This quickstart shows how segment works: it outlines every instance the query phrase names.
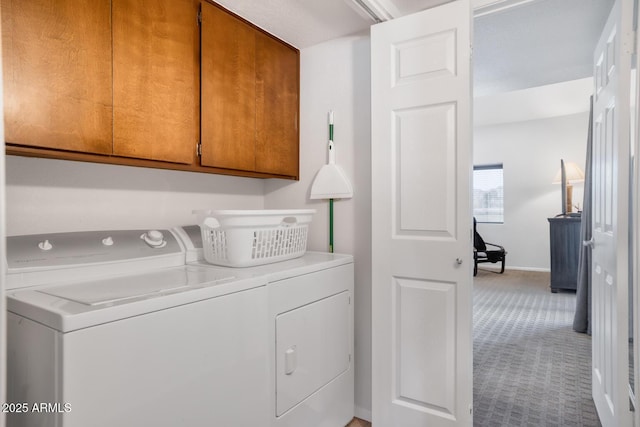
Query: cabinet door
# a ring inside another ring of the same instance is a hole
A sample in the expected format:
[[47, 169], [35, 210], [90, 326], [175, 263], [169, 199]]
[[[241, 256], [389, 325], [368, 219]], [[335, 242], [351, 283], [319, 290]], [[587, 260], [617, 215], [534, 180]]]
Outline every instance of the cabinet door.
[[30, 146], [103, 154], [112, 153], [112, 110], [110, 0], [87, 1], [83, 0], [2, 0], [2, 44], [3, 56], [5, 136], [7, 142]]
[[297, 177], [299, 165], [298, 113], [299, 105], [298, 97], [299, 91], [299, 57], [298, 52], [265, 34], [257, 32], [256, 40], [256, 171]]
[[202, 2], [201, 53], [201, 75], [202, 82], [201, 111], [201, 135], [202, 149], [201, 164], [205, 166], [254, 171], [255, 164], [255, 30], [246, 23], [211, 4]]
[[348, 291], [340, 293], [276, 316], [276, 416], [280, 416], [349, 369], [351, 361], [350, 295]]
[[193, 162], [198, 136], [198, 92], [199, 76], [197, 15], [199, 3], [195, 0], [158, 0], [141, 2], [137, 0], [113, 0], [113, 53], [114, 155], [189, 164]]

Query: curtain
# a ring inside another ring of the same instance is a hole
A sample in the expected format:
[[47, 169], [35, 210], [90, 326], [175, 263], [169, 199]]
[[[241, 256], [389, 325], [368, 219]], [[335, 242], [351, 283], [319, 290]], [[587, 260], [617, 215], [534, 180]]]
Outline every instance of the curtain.
[[[575, 331], [591, 335], [591, 247], [587, 246], [581, 245], [578, 268], [576, 299], [576, 311], [574, 316], [573, 327]], [[581, 217], [581, 230], [580, 234], [581, 242], [590, 240], [592, 236], [592, 144], [593, 118], [593, 95], [591, 98], [591, 110], [589, 120], [587, 143], [584, 188], [583, 209]]]

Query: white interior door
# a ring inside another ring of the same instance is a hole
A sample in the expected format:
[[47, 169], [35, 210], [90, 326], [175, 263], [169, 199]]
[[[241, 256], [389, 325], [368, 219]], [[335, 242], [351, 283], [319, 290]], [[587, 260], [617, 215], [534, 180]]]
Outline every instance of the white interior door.
[[371, 32], [372, 104], [372, 331], [372, 416], [375, 427], [451, 426], [471, 425], [472, 385], [472, 265], [470, 187], [472, 164], [470, 111], [470, 40], [471, 12], [469, 0], [459, 0], [438, 7], [373, 26]]
[[616, 0], [594, 53], [594, 83], [593, 172], [593, 206], [592, 327], [592, 378], [593, 396], [599, 417], [604, 427], [627, 426], [633, 424], [629, 407], [628, 368], [628, 253], [629, 161], [630, 73], [633, 42], [632, 22], [633, 0]]

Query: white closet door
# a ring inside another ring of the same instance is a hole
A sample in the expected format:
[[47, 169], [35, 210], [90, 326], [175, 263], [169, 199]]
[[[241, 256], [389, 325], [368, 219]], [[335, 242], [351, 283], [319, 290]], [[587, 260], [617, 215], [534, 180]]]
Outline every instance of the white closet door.
[[373, 26], [371, 32], [372, 104], [372, 306], [373, 424], [377, 427], [460, 426], [472, 424], [472, 266], [470, 188], [472, 164], [470, 106], [470, 34], [471, 12], [469, 0], [459, 0], [418, 13]]

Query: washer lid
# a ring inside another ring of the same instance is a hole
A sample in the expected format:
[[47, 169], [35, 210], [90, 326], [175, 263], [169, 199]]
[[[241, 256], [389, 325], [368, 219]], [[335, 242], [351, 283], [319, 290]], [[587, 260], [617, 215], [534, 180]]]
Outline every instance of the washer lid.
[[243, 272], [229, 269], [203, 268], [195, 266], [182, 266], [149, 271], [131, 275], [115, 275], [89, 280], [80, 280], [61, 282], [47, 286], [34, 287], [7, 292], [7, 310], [15, 314], [48, 326], [62, 332], [68, 332], [200, 301], [223, 296], [266, 285], [266, 279]]
[[[113, 277], [95, 280], [89, 283], [85, 282], [45, 288], [38, 291], [42, 293], [87, 305], [94, 306], [123, 302], [127, 300], [152, 297], [179, 291], [200, 284], [199, 281], [194, 281], [192, 271], [182, 268], [152, 272], [142, 275], [136, 275], [124, 277]], [[235, 277], [227, 274], [209, 278], [208, 283], [219, 283], [233, 279]]]

